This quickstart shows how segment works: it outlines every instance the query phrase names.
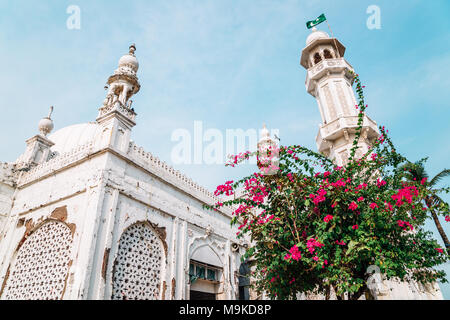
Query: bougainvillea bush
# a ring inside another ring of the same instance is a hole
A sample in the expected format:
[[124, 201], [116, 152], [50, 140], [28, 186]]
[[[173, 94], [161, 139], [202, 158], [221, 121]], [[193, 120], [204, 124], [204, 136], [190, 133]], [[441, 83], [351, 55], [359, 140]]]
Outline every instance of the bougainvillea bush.
[[[380, 127], [380, 136], [360, 159], [355, 158], [361, 132], [365, 108], [362, 88], [358, 75], [354, 75], [357, 92], [359, 96], [359, 119], [348, 163], [342, 167], [338, 167], [326, 157], [299, 145], [275, 147], [266, 152], [248, 152], [235, 156], [229, 165], [234, 166], [254, 155], [258, 158], [259, 171], [238, 181], [228, 181], [217, 188], [216, 195], [232, 196], [238, 192], [234, 199], [218, 203], [209, 208], [216, 210], [224, 205], [233, 208], [233, 224], [238, 224], [238, 237], [248, 236], [253, 245], [248, 249], [244, 257], [255, 262], [254, 271], [255, 289], [260, 292], [265, 291], [271, 298], [286, 299], [295, 298], [298, 293], [321, 293], [328, 298], [332, 288], [339, 298], [357, 299], [367, 292], [368, 266], [378, 266], [385, 278], [401, 280], [412, 279], [423, 284], [438, 281], [445, 282], [445, 273], [434, 268], [448, 260], [447, 254], [423, 227], [428, 214], [424, 201], [429, 192], [425, 186], [425, 181], [406, 182], [401, 164], [408, 162], [394, 147], [384, 127]], [[449, 210], [447, 204], [438, 211], [442, 214]], [[274, 153], [279, 161], [273, 162]], [[265, 174], [270, 166], [271, 174]]]

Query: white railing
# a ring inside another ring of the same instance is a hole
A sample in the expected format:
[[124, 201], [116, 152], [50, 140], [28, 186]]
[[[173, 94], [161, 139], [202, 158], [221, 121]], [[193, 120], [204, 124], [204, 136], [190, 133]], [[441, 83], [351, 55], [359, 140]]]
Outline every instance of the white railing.
[[198, 197], [200, 196], [207, 201], [204, 202], [211, 204], [222, 200], [207, 189], [194, 181], [190, 178], [149, 152], [147, 152], [141, 147], [137, 146], [134, 142], [130, 142], [128, 154], [134, 161], [158, 176], [168, 181], [188, 193]]
[[55, 171], [67, 165], [82, 159], [88, 155], [93, 152], [94, 141], [93, 140], [81, 145], [77, 146], [69, 151], [59, 155], [30, 169], [29, 171], [24, 172], [19, 182], [20, 185], [26, 184], [30, 182]]

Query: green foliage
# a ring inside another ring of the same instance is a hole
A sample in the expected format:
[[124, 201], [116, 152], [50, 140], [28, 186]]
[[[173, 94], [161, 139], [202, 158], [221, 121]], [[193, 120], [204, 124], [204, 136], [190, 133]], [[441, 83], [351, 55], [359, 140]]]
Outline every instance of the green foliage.
[[[256, 290], [268, 292], [271, 297], [282, 299], [295, 298], [298, 293], [325, 293], [332, 287], [339, 296], [345, 293], [352, 299], [356, 299], [367, 290], [368, 266], [377, 265], [386, 277], [402, 280], [413, 279], [424, 284], [438, 280], [445, 282], [445, 272], [433, 268], [447, 261], [448, 257], [431, 234], [422, 228], [427, 217], [427, 208], [423, 206], [424, 199], [430, 195], [430, 190], [419, 180], [404, 182], [405, 170], [401, 165], [408, 161], [397, 152], [384, 127], [380, 127], [381, 135], [373, 144], [371, 149], [359, 159], [355, 158], [359, 143], [366, 106], [364, 102], [363, 92], [359, 77], [355, 75], [356, 91], [359, 97], [359, 111], [358, 125], [348, 164], [339, 168], [325, 156], [298, 145], [279, 148], [276, 152], [279, 158], [279, 169], [276, 174], [268, 175], [257, 173], [233, 183], [229, 181], [217, 189], [216, 194], [224, 193], [231, 194], [240, 187], [245, 192], [238, 198], [210, 207], [216, 209], [222, 206], [233, 206], [235, 216], [231, 224], [239, 224], [238, 236], [248, 236], [254, 245], [246, 253], [243, 259], [255, 259]], [[247, 153], [240, 160], [247, 159], [251, 154]]]

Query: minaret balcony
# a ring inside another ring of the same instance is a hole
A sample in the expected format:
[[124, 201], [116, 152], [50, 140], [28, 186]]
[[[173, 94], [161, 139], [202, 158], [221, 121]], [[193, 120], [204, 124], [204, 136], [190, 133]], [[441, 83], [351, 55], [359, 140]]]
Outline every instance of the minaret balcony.
[[317, 82], [325, 76], [331, 74], [342, 73], [344, 70], [345, 76], [350, 79], [352, 76], [349, 72], [345, 72], [345, 71], [349, 70], [353, 71], [353, 67], [343, 58], [339, 58], [335, 59], [326, 59], [321, 61], [312, 67], [308, 69], [305, 83], [307, 92], [314, 96], [315, 88]]
[[[321, 125], [318, 133], [316, 137], [316, 143], [319, 151], [321, 152], [330, 148], [331, 144], [336, 140], [346, 135], [351, 134], [355, 132], [358, 126], [358, 116], [342, 116], [329, 123]], [[364, 115], [363, 122], [363, 129], [367, 134], [367, 139], [371, 140], [376, 138], [380, 135], [376, 122], [371, 119], [366, 115]]]
[[99, 109], [99, 112], [97, 120], [98, 121], [114, 113], [120, 114], [123, 117], [130, 121], [135, 125], [135, 122], [136, 114], [133, 109], [127, 106], [125, 106], [119, 101], [115, 101], [115, 102], [104, 105]]

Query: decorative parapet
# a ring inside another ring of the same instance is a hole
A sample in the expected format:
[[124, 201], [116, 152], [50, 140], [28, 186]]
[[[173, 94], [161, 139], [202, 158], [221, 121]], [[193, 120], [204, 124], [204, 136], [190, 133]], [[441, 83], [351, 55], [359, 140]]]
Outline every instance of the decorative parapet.
[[130, 104], [130, 106], [124, 106], [120, 101], [117, 101], [113, 102], [109, 102], [105, 105], [104, 105], [100, 108], [99, 109], [99, 113], [97, 119], [98, 120], [111, 113], [115, 111], [120, 113], [130, 120], [134, 123], [135, 122], [136, 114], [133, 109], [132, 109]]
[[[319, 131], [316, 137], [316, 142], [319, 151], [322, 151], [328, 147], [329, 145], [327, 141], [331, 142], [346, 134], [344, 131], [347, 131], [347, 133], [354, 133], [358, 125], [358, 116], [343, 116], [336, 119], [329, 123], [320, 126]], [[365, 114], [363, 121], [363, 128], [365, 128], [367, 133], [367, 137], [371, 139], [379, 136], [379, 131], [376, 122], [371, 119]]]
[[14, 163], [10, 163], [0, 162], [0, 183], [2, 183], [12, 186], [10, 187], [15, 187], [16, 185], [19, 174], [19, 172], [20, 171], [16, 170], [16, 167]]
[[[222, 200], [207, 189], [201, 186], [185, 175], [157, 157], [146, 151], [141, 147], [138, 147], [135, 143], [131, 142], [130, 143], [128, 154], [132, 160], [139, 164], [157, 176], [171, 183], [182, 190], [208, 204], [214, 204]], [[229, 208], [223, 208], [219, 211], [231, 216], [232, 212]]]
[[[214, 194], [174, 168], [150, 153], [145, 151], [142, 147], [137, 146], [131, 141], [127, 155], [130, 160], [141, 166], [162, 179], [170, 183], [203, 202], [209, 204], [214, 204], [223, 200], [218, 197], [214, 196]], [[79, 161], [100, 150], [95, 149], [95, 142], [92, 140], [83, 145], [78, 146], [70, 151], [56, 156], [43, 163], [32, 168], [29, 171], [23, 172], [18, 184], [22, 186], [39, 179], [73, 163]], [[228, 208], [222, 208], [220, 211], [230, 217], [233, 211]]]
[[86, 157], [93, 152], [94, 145], [94, 141], [90, 141], [85, 144], [78, 146], [70, 151], [56, 156], [45, 162], [32, 168], [28, 171], [24, 172], [19, 182], [19, 185], [23, 185], [38, 179], [59, 169], [70, 164], [80, 160]]

